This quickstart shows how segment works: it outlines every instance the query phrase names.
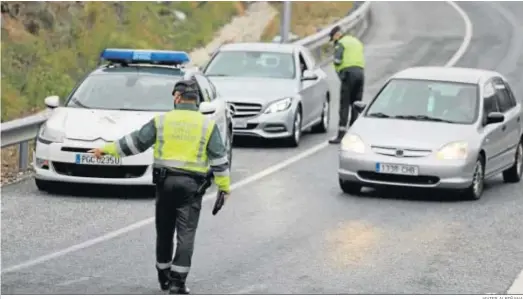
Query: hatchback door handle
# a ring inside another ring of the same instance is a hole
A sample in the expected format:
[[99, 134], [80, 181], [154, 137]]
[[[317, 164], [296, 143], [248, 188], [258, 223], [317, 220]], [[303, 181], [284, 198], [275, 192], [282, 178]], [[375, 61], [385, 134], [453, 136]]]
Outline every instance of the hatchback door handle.
[[520, 122], [520, 117], [518, 115], [517, 119], [517, 122]]
[[502, 127], [502, 131], [505, 131], [506, 129], [506, 125], [503, 125]]

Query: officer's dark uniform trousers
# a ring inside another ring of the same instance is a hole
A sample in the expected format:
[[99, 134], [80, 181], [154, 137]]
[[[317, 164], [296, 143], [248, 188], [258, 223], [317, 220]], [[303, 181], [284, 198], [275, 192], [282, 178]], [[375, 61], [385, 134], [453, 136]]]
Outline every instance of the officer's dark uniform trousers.
[[352, 126], [358, 116], [358, 114], [353, 106], [354, 103], [362, 100], [364, 85], [364, 68], [352, 66], [341, 70], [341, 74], [340, 79], [341, 79], [340, 98], [339, 121], [339, 127], [344, 128], [347, 126], [349, 114], [349, 107], [350, 109], [350, 121], [349, 126]]
[[[171, 268], [172, 280], [174, 284], [184, 284], [191, 266], [191, 260], [193, 254], [196, 230], [197, 229], [202, 203], [202, 195], [196, 194], [197, 190], [201, 183], [198, 179], [185, 175], [174, 175], [170, 174], [165, 179], [163, 184], [157, 185], [156, 214], [155, 222], [157, 234], [156, 251], [158, 263], [172, 264]], [[173, 259], [173, 241], [175, 231], [177, 235], [177, 244], [175, 254]]]

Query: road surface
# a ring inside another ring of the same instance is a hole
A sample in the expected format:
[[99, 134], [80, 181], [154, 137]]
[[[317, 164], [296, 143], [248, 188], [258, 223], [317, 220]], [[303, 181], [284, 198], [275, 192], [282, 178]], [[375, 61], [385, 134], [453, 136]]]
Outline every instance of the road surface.
[[[306, 135], [298, 149], [288, 149], [275, 146], [235, 147], [232, 179], [235, 185], [229, 204], [216, 216], [211, 216], [212, 201], [207, 200], [204, 204], [197, 237], [194, 261], [188, 284], [194, 294], [302, 294], [306, 293], [395, 294], [436, 294], [505, 293], [512, 285], [521, 287], [522, 281], [514, 283], [523, 266], [523, 184], [504, 185], [499, 177], [489, 181], [483, 199], [477, 202], [453, 202], [418, 194], [387, 194], [372, 192], [356, 197], [341, 194], [337, 181], [337, 147], [326, 145], [325, 141], [336, 131], [338, 82], [332, 69], [328, 68], [333, 92], [332, 118], [330, 134]], [[38, 192], [31, 179], [2, 188], [2, 294], [160, 294], [156, 280], [154, 252], [155, 235], [152, 220], [154, 201], [149, 198], [117, 198], [118, 192], [91, 188], [77, 191], [72, 195], [50, 195]], [[403, 68], [420, 65], [446, 65], [453, 57], [458, 58], [457, 66], [488, 68], [502, 72], [514, 87], [516, 96], [523, 97], [523, 3], [459, 2], [465, 16], [446, 2], [373, 2], [373, 24], [365, 38], [367, 59], [365, 101], [369, 100], [388, 76]], [[459, 47], [466, 51], [456, 56]]]

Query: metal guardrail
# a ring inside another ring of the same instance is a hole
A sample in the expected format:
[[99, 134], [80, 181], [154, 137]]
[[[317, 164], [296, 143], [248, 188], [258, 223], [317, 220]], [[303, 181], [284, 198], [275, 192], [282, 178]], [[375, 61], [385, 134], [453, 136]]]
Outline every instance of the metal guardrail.
[[[361, 4], [346, 17], [318, 32], [293, 43], [309, 48], [316, 56], [317, 61], [324, 63], [330, 60], [323, 57], [330, 55], [325, 45], [329, 48], [333, 47], [328, 45], [329, 41], [329, 32], [336, 25], [341, 27], [343, 31], [359, 36], [365, 31], [368, 25], [368, 18], [370, 11], [371, 2], [367, 1]], [[1, 124], [1, 148], [18, 144], [19, 146], [19, 170], [23, 171], [27, 169], [29, 165], [29, 142], [35, 139], [38, 133], [39, 127], [48, 119], [49, 111], [46, 110], [31, 116], [6, 122]]]

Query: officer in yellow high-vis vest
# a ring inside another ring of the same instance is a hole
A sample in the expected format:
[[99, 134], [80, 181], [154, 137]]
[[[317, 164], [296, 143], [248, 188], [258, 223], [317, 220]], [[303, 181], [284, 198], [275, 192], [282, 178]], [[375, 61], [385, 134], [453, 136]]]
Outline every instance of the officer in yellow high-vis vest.
[[338, 134], [332, 139], [328, 141], [332, 144], [339, 144], [346, 133], [350, 107], [350, 121], [349, 126], [352, 126], [358, 115], [353, 106], [355, 102], [362, 100], [364, 81], [364, 69], [365, 65], [364, 50], [362, 42], [356, 37], [349, 35], [344, 35], [339, 26], [335, 26], [330, 33], [330, 38], [335, 44], [334, 62], [334, 67], [341, 81], [340, 94], [339, 123]]
[[[226, 193], [226, 198], [230, 191], [229, 162], [227, 156], [227, 152], [217, 127], [214, 122], [199, 112], [197, 107], [198, 93], [197, 85], [191, 79], [176, 83], [173, 93], [176, 109], [155, 117], [140, 129], [125, 136], [119, 140], [102, 147], [89, 151], [98, 157], [104, 154], [124, 157], [141, 153], [153, 146], [154, 151], [153, 180], [156, 184], [157, 192], [155, 219], [157, 236], [156, 247], [156, 265], [160, 287], [172, 294], [189, 294], [185, 282], [191, 266], [196, 230], [201, 209], [203, 192], [198, 192], [204, 181], [208, 172], [212, 170], [218, 190]], [[173, 241], [175, 230], [177, 235], [176, 251], [173, 258]]]

